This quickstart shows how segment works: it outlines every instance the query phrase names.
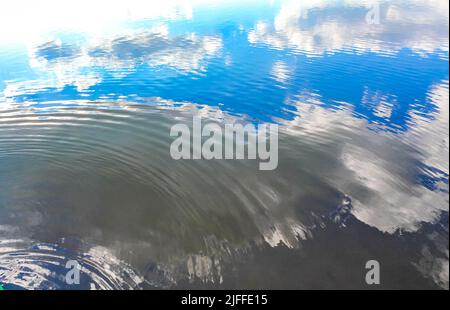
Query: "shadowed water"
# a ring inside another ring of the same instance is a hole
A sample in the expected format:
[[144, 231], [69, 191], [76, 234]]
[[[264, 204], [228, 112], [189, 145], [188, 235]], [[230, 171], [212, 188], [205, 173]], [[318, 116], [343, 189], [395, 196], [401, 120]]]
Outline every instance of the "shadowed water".
[[[246, 1], [242, 2], [168, 1], [164, 5], [142, 1], [108, 1], [108, 15], [101, 11], [105, 3], [82, 1], [62, 7], [50, 0], [23, 12], [20, 1], [0, 4], [0, 51], [0, 282], [7, 289], [272, 288], [314, 289], [373, 288], [365, 283], [366, 261], [378, 260], [381, 268], [381, 288], [448, 288], [448, 157], [449, 153], [448, 42], [448, 3], [439, 0], [374, 2], [366, 1]], [[192, 124], [193, 115], [220, 124], [242, 122], [279, 124], [279, 165], [275, 171], [259, 171], [257, 162], [249, 160], [173, 160], [170, 155], [170, 127], [178, 123]], [[66, 284], [66, 262], [77, 259], [82, 268], [80, 285]], [[380, 11], [380, 23], [372, 24], [365, 15], [375, 8]]]

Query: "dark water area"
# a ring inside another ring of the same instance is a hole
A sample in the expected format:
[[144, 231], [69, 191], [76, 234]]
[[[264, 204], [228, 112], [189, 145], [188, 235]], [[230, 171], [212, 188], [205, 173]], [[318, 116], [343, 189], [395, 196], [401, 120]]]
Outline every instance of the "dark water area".
[[[64, 5], [48, 0], [23, 10], [23, 1], [6, 1], [0, 5], [0, 283], [6, 289], [171, 289], [182, 288], [281, 289], [448, 289], [449, 132], [448, 43], [449, 8], [447, 1], [215, 1], [111, 1], [85, 1], [65, 1]], [[181, 123], [191, 126], [194, 116], [219, 124], [243, 123], [279, 125], [278, 167], [273, 171], [261, 171], [254, 160], [174, 160], [170, 154], [172, 125]], [[372, 260], [380, 262], [381, 285], [367, 286], [365, 263]], [[67, 261], [76, 260], [82, 267], [80, 285], [66, 284]], [[367, 18], [369, 12], [377, 12], [374, 19]]]

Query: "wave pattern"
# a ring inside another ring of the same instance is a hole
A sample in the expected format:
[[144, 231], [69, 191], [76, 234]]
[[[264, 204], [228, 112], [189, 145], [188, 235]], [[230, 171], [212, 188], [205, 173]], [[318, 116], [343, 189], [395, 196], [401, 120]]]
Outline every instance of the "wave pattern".
[[[384, 288], [448, 288], [448, 239], [449, 147], [448, 2], [408, 0], [379, 1], [380, 25], [367, 24], [366, 15], [373, 8], [373, 1], [282, 1], [200, 4], [175, 0], [165, 4], [137, 1], [108, 1], [108, 12], [94, 13], [102, 5], [83, 0], [70, 8], [42, 0], [37, 8], [24, 12], [20, 2], [5, 0], [0, 6], [0, 32], [0, 282], [8, 289], [270, 288], [365, 288], [360, 272], [368, 257], [378, 259], [385, 267]], [[256, 160], [173, 160], [170, 156], [170, 128], [179, 122], [191, 126], [193, 116], [201, 116], [204, 122], [269, 124], [279, 124], [279, 165], [275, 171], [259, 171]], [[65, 263], [73, 258], [83, 266], [81, 284], [75, 287], [65, 284]]]

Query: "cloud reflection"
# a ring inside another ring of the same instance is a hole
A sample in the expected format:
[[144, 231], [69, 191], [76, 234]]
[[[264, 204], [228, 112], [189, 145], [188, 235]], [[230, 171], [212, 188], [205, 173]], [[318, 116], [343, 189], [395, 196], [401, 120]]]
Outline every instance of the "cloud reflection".
[[[425, 54], [439, 52], [448, 52], [448, 23], [449, 9], [448, 2], [439, 0], [419, 1], [343, 1], [333, 1], [317, 0], [315, 1], [288, 1], [284, 2], [279, 12], [272, 23], [265, 21], [259, 21], [248, 35], [249, 42], [253, 44], [264, 44], [276, 49], [289, 49], [312, 56], [316, 56], [350, 49], [362, 52], [372, 52], [386, 54], [392, 54], [403, 48], [409, 48], [420, 54]], [[380, 25], [372, 25], [367, 23], [365, 17], [371, 8], [380, 2], [381, 21]], [[342, 11], [343, 6], [346, 11]]]
[[0, 41], [27, 41], [39, 39], [55, 29], [94, 34], [108, 33], [122, 27], [129, 22], [160, 19], [166, 20], [187, 20], [192, 19], [192, 4], [197, 1], [174, 0], [166, 0], [162, 2], [139, 0], [130, 0], [126, 1], [116, 0], [101, 0], [93, 1], [85, 0], [60, 2], [55, 0], [43, 0], [38, 2], [25, 0], [5, 0], [0, 5]]
[[[340, 147], [332, 152], [339, 156], [343, 168], [333, 172], [328, 177], [339, 190], [351, 197], [353, 204], [353, 214], [361, 221], [384, 232], [393, 233], [400, 231], [417, 231], [423, 222], [435, 222], [443, 211], [448, 211], [449, 146], [447, 133], [449, 129], [448, 112], [448, 81], [443, 81], [430, 89], [428, 96], [439, 109], [431, 120], [418, 117], [411, 125], [411, 130], [394, 136], [372, 132], [363, 119], [354, 118], [350, 107], [336, 111], [332, 111], [320, 106], [320, 96], [316, 96], [316, 102], [296, 101], [298, 117], [287, 123], [289, 133], [305, 138], [314, 137], [314, 143]], [[355, 128], [367, 128], [362, 131]], [[365, 141], [371, 141], [370, 145]]]
[[66, 86], [75, 86], [78, 92], [88, 91], [90, 87], [100, 83], [106, 76], [111, 75], [116, 79], [123, 78], [134, 72], [141, 66], [149, 66], [155, 69], [170, 69], [176, 74], [201, 74], [206, 72], [209, 61], [222, 49], [222, 39], [217, 36], [200, 36], [194, 33], [189, 33], [182, 36], [172, 37], [167, 26], [163, 25], [149, 29], [100, 39], [92, 39], [86, 44], [80, 46], [57, 39], [29, 47], [29, 59], [30, 67], [41, 75], [39, 80], [17, 81], [6, 82], [6, 86], [3, 94], [6, 98], [26, 94], [32, 94], [50, 88], [62, 89]]

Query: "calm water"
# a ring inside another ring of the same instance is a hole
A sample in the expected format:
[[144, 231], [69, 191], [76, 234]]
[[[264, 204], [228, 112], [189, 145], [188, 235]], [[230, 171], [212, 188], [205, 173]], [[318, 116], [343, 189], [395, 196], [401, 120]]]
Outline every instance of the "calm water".
[[[375, 2], [371, 1], [201, 1], [67, 1], [3, 1], [0, 5], [0, 282], [6, 289], [167, 288], [276, 288], [310, 289], [374, 288], [365, 285], [366, 261], [379, 260], [381, 267], [381, 288], [448, 288], [449, 132], [449, 5], [445, 0]], [[220, 123], [243, 121], [280, 125], [279, 166], [275, 171], [259, 171], [255, 161], [175, 161], [169, 155], [171, 125], [192, 122], [193, 114]], [[83, 266], [80, 285], [66, 285], [66, 261], [75, 259]], [[379, 9], [379, 24], [365, 16]]]

